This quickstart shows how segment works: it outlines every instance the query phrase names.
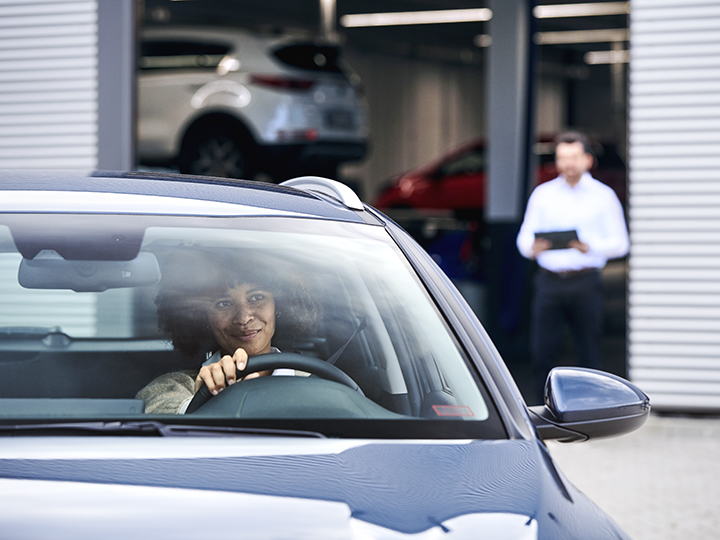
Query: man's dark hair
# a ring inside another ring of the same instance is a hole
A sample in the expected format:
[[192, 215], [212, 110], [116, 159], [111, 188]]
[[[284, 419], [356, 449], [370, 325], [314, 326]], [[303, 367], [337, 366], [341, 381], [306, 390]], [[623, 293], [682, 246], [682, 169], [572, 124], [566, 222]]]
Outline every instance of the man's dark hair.
[[593, 156], [594, 156], [590, 140], [586, 135], [580, 132], [574, 131], [570, 131], [559, 134], [556, 138], [555, 141], [555, 146], [561, 143], [567, 143], [571, 144], [579, 142], [583, 145], [584, 152]]

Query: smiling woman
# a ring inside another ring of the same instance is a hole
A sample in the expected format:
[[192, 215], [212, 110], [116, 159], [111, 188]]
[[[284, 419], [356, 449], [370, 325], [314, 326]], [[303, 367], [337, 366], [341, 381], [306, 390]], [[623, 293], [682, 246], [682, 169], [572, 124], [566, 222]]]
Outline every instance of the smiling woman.
[[[282, 329], [293, 336], [311, 331], [316, 325], [319, 312], [317, 298], [310, 290], [307, 281], [288, 268], [279, 259], [247, 250], [239, 254], [220, 253], [207, 250], [187, 250], [171, 254], [164, 264], [163, 277], [157, 299], [159, 324], [179, 351], [191, 357], [204, 352], [207, 358], [198, 372], [188, 371], [168, 373], [157, 378], [139, 392], [136, 397], [144, 400], [146, 413], [184, 413], [194, 394], [205, 384], [213, 396], [238, 381], [236, 370], [244, 370], [250, 357], [280, 351], [272, 345], [278, 320], [284, 313]], [[244, 380], [274, 374], [272, 369], [247, 375]], [[278, 374], [295, 374], [278, 369]]]
[[243, 349], [248, 356], [252, 356], [271, 352], [271, 340], [275, 332], [275, 318], [281, 314], [275, 311], [275, 302], [272, 293], [253, 283], [246, 282], [230, 288], [213, 301], [208, 310], [208, 316], [209, 324], [220, 347], [223, 355], [231, 355], [238, 349]]

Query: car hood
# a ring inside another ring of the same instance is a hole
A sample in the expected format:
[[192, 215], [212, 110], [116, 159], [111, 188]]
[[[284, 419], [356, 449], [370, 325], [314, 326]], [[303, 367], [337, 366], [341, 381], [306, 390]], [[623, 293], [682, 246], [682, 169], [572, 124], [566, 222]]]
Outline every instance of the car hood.
[[535, 441], [410, 442], [309, 440], [285, 438], [178, 438], [174, 439], [96, 438], [24, 438], [4, 439], [0, 445], [0, 529], [10, 537], [125, 538], [131, 536], [181, 538], [209, 534], [219, 537], [241, 534], [251, 538], [404, 538], [411, 533], [418, 538], [464, 538], [479, 535], [487, 539], [576, 538], [623, 538], [610, 519], [558, 475], [544, 447]]

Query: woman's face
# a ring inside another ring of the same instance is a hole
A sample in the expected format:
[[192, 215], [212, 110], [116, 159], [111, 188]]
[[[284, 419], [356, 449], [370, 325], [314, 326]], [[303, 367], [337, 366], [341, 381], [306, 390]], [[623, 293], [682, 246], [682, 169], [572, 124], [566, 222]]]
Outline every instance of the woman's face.
[[223, 353], [232, 355], [238, 348], [243, 348], [249, 357], [270, 352], [272, 338], [275, 331], [275, 301], [271, 293], [253, 284], [245, 283], [229, 289], [212, 302], [208, 314], [209, 323], [214, 336], [221, 348]]

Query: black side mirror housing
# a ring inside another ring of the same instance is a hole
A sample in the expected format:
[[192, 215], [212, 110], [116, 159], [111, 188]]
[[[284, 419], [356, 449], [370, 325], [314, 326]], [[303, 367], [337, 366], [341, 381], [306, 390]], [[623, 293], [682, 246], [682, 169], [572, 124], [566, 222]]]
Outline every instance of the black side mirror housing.
[[622, 378], [605, 372], [586, 368], [558, 367], [549, 372], [545, 387], [545, 406], [530, 407], [532, 419], [540, 436], [545, 440], [554, 439], [563, 442], [584, 441], [588, 439], [617, 436], [636, 430], [644, 424], [650, 412], [650, 401], [647, 395], [635, 385]]

